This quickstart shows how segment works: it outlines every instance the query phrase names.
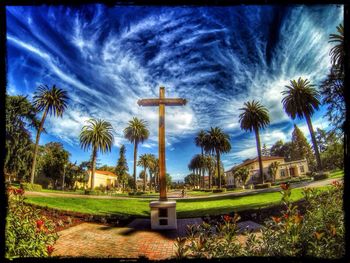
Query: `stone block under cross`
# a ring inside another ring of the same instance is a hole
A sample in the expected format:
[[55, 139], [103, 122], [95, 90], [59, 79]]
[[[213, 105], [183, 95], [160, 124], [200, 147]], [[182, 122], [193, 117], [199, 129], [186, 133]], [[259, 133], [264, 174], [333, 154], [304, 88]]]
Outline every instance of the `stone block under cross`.
[[137, 102], [139, 106], [159, 106], [159, 170], [160, 192], [160, 201], [167, 201], [166, 186], [166, 174], [165, 151], [165, 106], [182, 106], [187, 103], [186, 99], [178, 98], [165, 98], [165, 92], [164, 87], [160, 87], [159, 92], [159, 99], [142, 99]]

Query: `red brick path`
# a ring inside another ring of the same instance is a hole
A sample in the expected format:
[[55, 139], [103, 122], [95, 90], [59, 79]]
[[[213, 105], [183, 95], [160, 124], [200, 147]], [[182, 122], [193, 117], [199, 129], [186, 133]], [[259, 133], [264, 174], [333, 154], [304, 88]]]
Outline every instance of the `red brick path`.
[[199, 224], [203, 221], [199, 218], [194, 219], [178, 219], [178, 230], [156, 231], [151, 231], [148, 219], [136, 219], [126, 227], [113, 227], [100, 224], [90, 223], [83, 223], [77, 226], [59, 232], [59, 238], [55, 246], [55, 250], [52, 256], [69, 257], [96, 257], [137, 258], [141, 256], [156, 260], [165, 259], [169, 258], [173, 256], [176, 248], [174, 244], [177, 236], [183, 236], [185, 233], [185, 226], [189, 224]]

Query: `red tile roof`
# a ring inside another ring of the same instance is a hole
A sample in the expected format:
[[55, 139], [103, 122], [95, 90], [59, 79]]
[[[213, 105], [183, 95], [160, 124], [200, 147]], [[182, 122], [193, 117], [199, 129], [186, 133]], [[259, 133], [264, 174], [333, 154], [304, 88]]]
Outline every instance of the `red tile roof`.
[[[255, 162], [258, 162], [258, 157], [256, 157], [252, 159], [249, 159], [238, 165], [234, 166], [226, 172], [234, 170], [247, 165]], [[273, 160], [277, 160], [284, 159], [284, 157], [276, 156], [262, 156], [262, 161]]]

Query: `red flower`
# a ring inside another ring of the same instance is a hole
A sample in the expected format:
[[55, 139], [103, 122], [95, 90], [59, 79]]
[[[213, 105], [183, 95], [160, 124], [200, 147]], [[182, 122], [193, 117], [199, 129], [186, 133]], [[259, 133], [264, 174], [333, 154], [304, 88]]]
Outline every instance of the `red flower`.
[[54, 247], [50, 245], [48, 246], [47, 247], [47, 251], [49, 255], [50, 257], [53, 251], [54, 251]]
[[41, 220], [37, 220], [36, 223], [37, 228], [40, 230], [41, 230], [44, 224], [45, 223]]
[[289, 186], [287, 183], [283, 183], [279, 186], [284, 190], [288, 190]]
[[15, 194], [23, 195], [24, 191], [23, 189], [16, 189], [15, 192]]
[[284, 213], [284, 218], [287, 219], [289, 218], [289, 214], [287, 212], [285, 215]]
[[278, 224], [281, 220], [281, 218], [279, 217], [272, 216], [273, 221]]
[[228, 222], [231, 220], [231, 217], [228, 215], [224, 215], [224, 219], [227, 223]]
[[336, 187], [339, 187], [340, 186], [340, 182], [338, 181], [332, 181], [332, 185]]
[[11, 187], [7, 189], [8, 194], [11, 194], [15, 192], [15, 189]]

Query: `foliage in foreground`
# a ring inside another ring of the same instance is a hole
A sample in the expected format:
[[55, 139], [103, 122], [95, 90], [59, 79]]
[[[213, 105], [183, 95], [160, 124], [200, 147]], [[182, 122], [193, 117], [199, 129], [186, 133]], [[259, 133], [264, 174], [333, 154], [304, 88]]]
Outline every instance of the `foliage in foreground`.
[[344, 256], [345, 252], [344, 227], [344, 215], [342, 207], [343, 184], [334, 181], [333, 187], [322, 193], [316, 189], [304, 189], [304, 195], [306, 202], [306, 212], [302, 215], [298, 206], [294, 205], [290, 202], [291, 190], [288, 184], [282, 184], [282, 201], [285, 207], [280, 216], [273, 216], [265, 222], [265, 225], [259, 233], [255, 234], [246, 232], [241, 233], [246, 237], [246, 241], [239, 241], [237, 223], [240, 218], [237, 213], [233, 218], [227, 215], [223, 217], [221, 222], [217, 222], [210, 224], [205, 222], [198, 226], [194, 225], [189, 227], [187, 237], [177, 239], [177, 250], [176, 254], [177, 258], [207, 258], [226, 257], [249, 256], [306, 256], [326, 258], [338, 258]]
[[6, 231], [5, 236], [6, 240], [5, 257], [9, 259], [23, 257], [46, 257], [51, 255], [54, 249], [53, 245], [59, 237], [54, 231], [54, 224], [50, 221], [40, 217], [40, 210], [36, 209], [24, 204], [24, 190], [20, 189], [10, 188], [8, 190], [9, 203], [6, 221]]

